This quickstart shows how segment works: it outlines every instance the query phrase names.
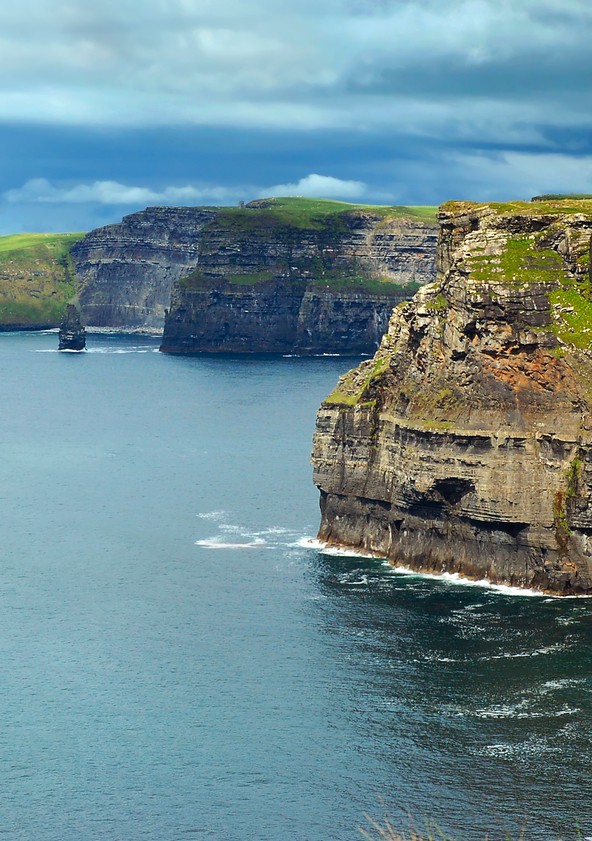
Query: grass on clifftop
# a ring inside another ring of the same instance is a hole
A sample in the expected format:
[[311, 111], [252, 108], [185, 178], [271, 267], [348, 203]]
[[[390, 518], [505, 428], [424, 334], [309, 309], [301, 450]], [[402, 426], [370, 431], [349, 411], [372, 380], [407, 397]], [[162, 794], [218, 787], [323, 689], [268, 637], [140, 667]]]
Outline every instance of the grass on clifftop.
[[69, 252], [73, 244], [83, 237], [84, 233], [45, 234], [27, 233], [0, 237], [0, 324], [20, 326], [58, 325], [64, 314], [66, 305], [75, 293], [74, 275]]
[[527, 201], [492, 202], [480, 203], [465, 201], [450, 201], [441, 205], [440, 210], [447, 213], [468, 213], [489, 208], [500, 215], [526, 216], [531, 215], [570, 215], [582, 213], [588, 215], [592, 214], [592, 197], [587, 197], [583, 195], [560, 197], [550, 197], [543, 200]]
[[344, 214], [359, 211], [387, 219], [407, 218], [436, 223], [437, 208], [430, 206], [385, 206], [350, 203], [334, 200], [297, 197], [283, 197], [256, 200], [243, 207], [222, 207], [218, 209], [224, 221], [230, 221], [241, 226], [248, 226], [257, 223], [257, 219], [264, 222], [265, 218], [269, 219], [270, 225], [274, 222], [299, 228], [310, 229], [322, 229], [330, 221], [329, 217], [338, 217]]
[[74, 244], [84, 236], [83, 231], [73, 233], [25, 233], [0, 236], [0, 262], [22, 258], [26, 255], [28, 259], [34, 252], [42, 256], [47, 255], [52, 255], [58, 258], [65, 255]]

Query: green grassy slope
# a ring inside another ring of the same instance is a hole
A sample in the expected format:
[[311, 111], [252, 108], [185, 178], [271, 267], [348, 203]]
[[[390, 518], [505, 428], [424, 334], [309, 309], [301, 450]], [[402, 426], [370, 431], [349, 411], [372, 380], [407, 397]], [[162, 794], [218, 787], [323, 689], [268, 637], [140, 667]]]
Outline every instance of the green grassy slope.
[[75, 295], [75, 286], [69, 251], [72, 245], [82, 237], [83, 233], [48, 234], [26, 233], [0, 237], [0, 325], [5, 327], [16, 326], [56, 326], [61, 322], [67, 302]]
[[217, 209], [227, 218], [241, 219], [247, 225], [251, 222], [255, 224], [257, 217], [267, 217], [277, 223], [303, 228], [314, 229], [326, 226], [331, 216], [336, 223], [343, 214], [359, 211], [387, 219], [405, 218], [436, 222], [437, 206], [385, 206], [351, 203], [333, 200], [296, 197], [281, 197], [279, 198], [261, 199], [249, 203], [245, 209], [237, 207], [222, 207]]

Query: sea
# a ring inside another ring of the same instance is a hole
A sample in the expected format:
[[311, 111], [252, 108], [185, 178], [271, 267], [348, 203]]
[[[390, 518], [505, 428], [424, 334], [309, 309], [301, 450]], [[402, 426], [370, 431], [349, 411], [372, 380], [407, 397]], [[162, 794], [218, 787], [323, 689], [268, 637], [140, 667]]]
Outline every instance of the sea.
[[157, 337], [91, 334], [84, 353], [58, 353], [56, 333], [2, 333], [2, 399], [0, 403], [0, 838], [36, 841], [356, 841], [388, 816], [395, 827], [435, 828], [458, 841], [493, 841], [505, 837], [550, 841], [592, 836], [592, 599], [560, 599], [394, 570], [380, 559], [328, 552], [314, 540], [319, 521], [318, 494], [311, 481], [310, 455], [316, 408], [355, 358], [176, 356], [159, 354]]

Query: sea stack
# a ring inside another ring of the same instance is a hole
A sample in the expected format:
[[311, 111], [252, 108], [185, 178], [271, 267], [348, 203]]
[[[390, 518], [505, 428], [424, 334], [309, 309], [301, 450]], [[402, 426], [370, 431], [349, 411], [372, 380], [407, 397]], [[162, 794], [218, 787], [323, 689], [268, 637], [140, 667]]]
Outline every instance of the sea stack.
[[65, 316], [60, 326], [59, 335], [59, 350], [83, 351], [86, 346], [86, 332], [84, 326], [82, 325], [80, 312], [76, 306], [68, 303]]
[[321, 541], [380, 554], [392, 563], [427, 572], [457, 572], [466, 577], [568, 595], [592, 593], [592, 286], [590, 272], [592, 201], [569, 199], [501, 204], [450, 203], [441, 207], [437, 280], [395, 310], [376, 356], [344, 375], [319, 410], [313, 451], [314, 479], [321, 492]]
[[85, 323], [95, 327], [164, 329], [161, 351], [171, 353], [374, 353], [386, 329], [394, 305], [411, 298], [418, 287], [434, 280], [437, 231], [434, 207], [375, 207], [320, 199], [275, 198], [261, 199], [236, 207], [152, 207], [125, 217], [121, 222], [91, 231], [70, 249], [77, 284], [77, 295]]

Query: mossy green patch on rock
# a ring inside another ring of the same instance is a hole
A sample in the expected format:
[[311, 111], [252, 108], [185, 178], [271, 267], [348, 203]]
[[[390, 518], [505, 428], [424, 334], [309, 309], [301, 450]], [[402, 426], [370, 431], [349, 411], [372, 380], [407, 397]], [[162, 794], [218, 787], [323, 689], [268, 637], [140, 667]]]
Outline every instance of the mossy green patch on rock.
[[440, 292], [436, 297], [429, 299], [425, 301], [424, 305], [427, 310], [440, 313], [444, 313], [449, 307], [449, 302], [447, 298]]
[[314, 277], [310, 284], [311, 288], [322, 289], [338, 292], [362, 292], [380, 296], [384, 295], [389, 297], [397, 293], [406, 298], [410, 297], [421, 288], [421, 284], [412, 282], [405, 284], [397, 283], [394, 279], [387, 276], [372, 276], [368, 274], [356, 273], [346, 270], [332, 269], [321, 269]]
[[482, 282], [499, 282], [509, 285], [527, 285], [555, 280], [563, 285], [567, 279], [561, 256], [554, 249], [540, 247], [534, 234], [524, 236], [508, 238], [502, 247], [501, 253], [485, 254], [474, 254], [467, 261], [473, 278]]
[[233, 285], [244, 286], [257, 285], [263, 283], [270, 282], [274, 276], [274, 272], [270, 271], [260, 271], [258, 272], [239, 274], [229, 274], [225, 275], [225, 280]]
[[350, 370], [340, 378], [335, 389], [324, 401], [329, 404], [349, 406], [373, 404], [373, 400], [367, 399], [369, 387], [389, 368], [390, 357], [385, 355], [362, 363], [358, 368]]
[[548, 294], [552, 309], [553, 323], [551, 329], [563, 343], [574, 345], [578, 349], [587, 349], [592, 347], [592, 302], [588, 300], [575, 288], [560, 288]]

